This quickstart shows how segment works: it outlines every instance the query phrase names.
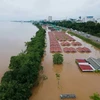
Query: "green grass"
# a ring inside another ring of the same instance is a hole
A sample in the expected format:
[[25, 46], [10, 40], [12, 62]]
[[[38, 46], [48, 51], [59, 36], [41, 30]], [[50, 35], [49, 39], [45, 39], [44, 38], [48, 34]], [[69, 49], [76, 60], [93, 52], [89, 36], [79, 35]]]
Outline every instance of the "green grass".
[[76, 34], [72, 32], [68, 31], [68, 33], [77, 37], [81, 39], [90, 44], [91, 44], [97, 48], [100, 49], [100, 44], [93, 41], [80, 35]]
[[100, 70], [96, 70], [93, 72], [97, 73], [100, 73]]

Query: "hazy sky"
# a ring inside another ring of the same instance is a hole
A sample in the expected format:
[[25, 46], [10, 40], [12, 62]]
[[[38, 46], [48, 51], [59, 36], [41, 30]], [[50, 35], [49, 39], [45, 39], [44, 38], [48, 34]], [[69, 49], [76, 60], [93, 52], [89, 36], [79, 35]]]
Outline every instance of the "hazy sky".
[[43, 19], [47, 19], [47, 18], [50, 14], [53, 18], [54, 19], [62, 19], [71, 18], [69, 17], [74, 18], [78, 18], [80, 16], [84, 17], [88, 15], [92, 15], [97, 18], [99, 18], [100, 16], [100, 0], [0, 0], [0, 20], [25, 20], [36, 19], [34, 20]]

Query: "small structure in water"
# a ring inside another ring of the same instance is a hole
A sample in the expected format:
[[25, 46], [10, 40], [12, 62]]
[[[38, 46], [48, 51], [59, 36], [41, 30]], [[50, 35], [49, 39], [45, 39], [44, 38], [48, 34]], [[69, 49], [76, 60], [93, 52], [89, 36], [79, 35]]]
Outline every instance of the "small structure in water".
[[61, 94], [60, 97], [61, 99], [70, 98], [76, 98], [76, 95], [74, 94]]

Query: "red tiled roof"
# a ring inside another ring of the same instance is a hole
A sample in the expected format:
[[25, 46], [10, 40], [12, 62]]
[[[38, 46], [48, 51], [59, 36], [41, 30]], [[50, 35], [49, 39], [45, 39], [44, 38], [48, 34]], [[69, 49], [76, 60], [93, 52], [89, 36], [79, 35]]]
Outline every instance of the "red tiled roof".
[[93, 70], [91, 66], [89, 65], [79, 65], [79, 67], [80, 67], [82, 71], [88, 71]]
[[86, 60], [84, 59], [77, 59], [75, 60], [79, 63], [86, 63]]

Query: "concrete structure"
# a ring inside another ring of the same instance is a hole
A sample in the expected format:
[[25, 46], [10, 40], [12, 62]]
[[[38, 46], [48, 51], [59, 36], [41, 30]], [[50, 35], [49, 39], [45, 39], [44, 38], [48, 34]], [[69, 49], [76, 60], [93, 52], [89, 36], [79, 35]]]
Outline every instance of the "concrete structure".
[[77, 20], [77, 19], [70, 18], [69, 21], [74, 22], [78, 21]]
[[80, 20], [77, 20], [76, 23], [82, 23], [84, 21]]
[[48, 16], [48, 21], [51, 22], [52, 22], [52, 16]]

